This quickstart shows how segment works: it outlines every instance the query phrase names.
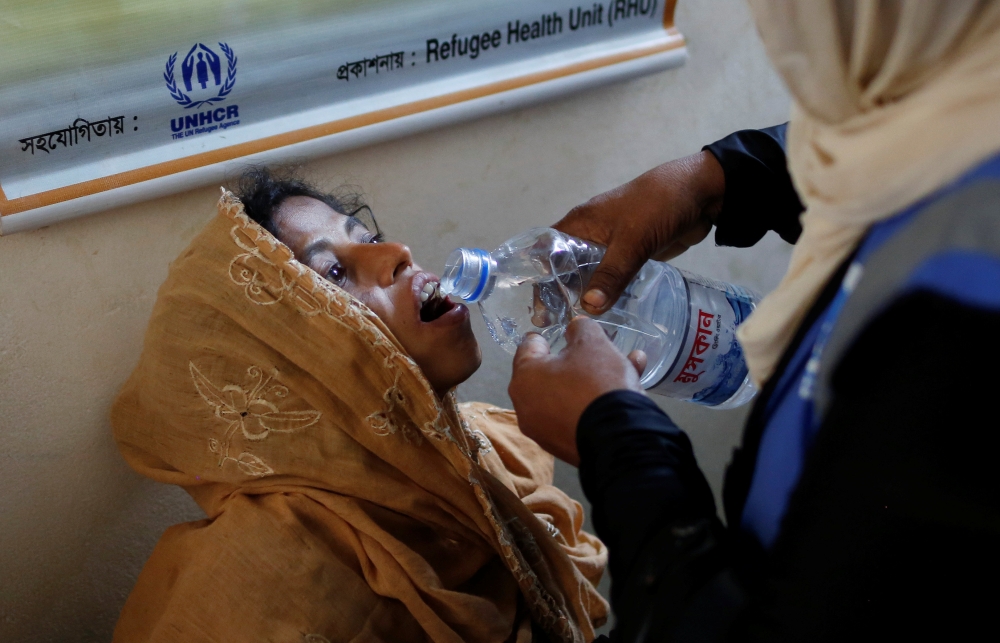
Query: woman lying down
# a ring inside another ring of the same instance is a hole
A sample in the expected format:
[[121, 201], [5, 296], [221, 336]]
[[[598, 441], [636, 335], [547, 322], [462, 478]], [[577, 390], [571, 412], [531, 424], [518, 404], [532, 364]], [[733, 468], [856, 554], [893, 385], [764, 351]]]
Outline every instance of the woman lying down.
[[607, 553], [598, 539], [582, 531], [582, 508], [552, 484], [553, 459], [518, 431], [513, 413], [480, 404], [457, 404], [453, 390], [480, 366], [481, 357], [466, 310], [438, 294], [436, 277], [418, 268], [405, 245], [383, 242], [369, 210], [354, 209], [299, 182], [256, 171], [243, 177], [240, 198], [225, 192], [217, 216], [173, 264], [156, 302], [140, 362], [113, 407], [112, 424], [123, 455], [135, 470], [157, 481], [183, 486], [209, 518], [168, 528], [157, 544], [120, 616], [115, 642], [222, 642], [449, 641], [591, 641], [608, 608], [594, 588], [604, 568]]

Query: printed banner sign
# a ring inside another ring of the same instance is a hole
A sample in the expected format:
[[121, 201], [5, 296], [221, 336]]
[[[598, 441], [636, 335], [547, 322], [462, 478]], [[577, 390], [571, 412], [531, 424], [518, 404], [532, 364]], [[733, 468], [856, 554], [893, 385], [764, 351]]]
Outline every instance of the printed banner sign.
[[7, 233], [216, 180], [235, 164], [316, 156], [499, 109], [497, 98], [508, 95], [523, 104], [577, 88], [683, 63], [684, 40], [672, 25], [672, 0], [608, 0], [576, 4], [563, 0], [286, 0], [280, 3], [267, 0], [109, 0], [68, 4], [51, 0], [38, 0], [0, 8], [0, 146], [0, 233]]

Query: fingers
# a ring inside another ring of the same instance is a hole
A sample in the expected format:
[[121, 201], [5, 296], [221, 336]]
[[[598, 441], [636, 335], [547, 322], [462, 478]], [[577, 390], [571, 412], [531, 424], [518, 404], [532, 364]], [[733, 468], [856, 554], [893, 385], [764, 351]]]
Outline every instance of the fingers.
[[603, 340], [608, 341], [606, 336], [599, 323], [587, 317], [577, 317], [571, 321], [567, 327], [565, 336], [568, 347], [577, 345], [577, 344]]
[[636, 370], [637, 374], [641, 377], [644, 372], [647, 365], [648, 359], [645, 352], [637, 349], [628, 354], [628, 359]]
[[644, 264], [647, 258], [642, 253], [637, 251], [639, 244], [629, 242], [634, 240], [623, 239], [610, 245], [604, 257], [591, 278], [582, 299], [583, 308], [592, 314], [599, 314], [611, 307]]
[[516, 351], [513, 361], [513, 364], [515, 369], [524, 363], [550, 355], [548, 342], [537, 333], [528, 333], [522, 340]]
[[593, 275], [581, 300], [584, 309], [591, 314], [599, 315], [610, 309], [645, 262], [657, 252], [661, 258], [675, 256], [704, 239], [709, 233], [720, 210], [725, 190], [724, 171], [710, 151], [700, 153], [662, 164], [627, 183], [594, 197], [584, 204], [575, 208], [553, 227], [563, 232], [607, 246], [607, 252]]

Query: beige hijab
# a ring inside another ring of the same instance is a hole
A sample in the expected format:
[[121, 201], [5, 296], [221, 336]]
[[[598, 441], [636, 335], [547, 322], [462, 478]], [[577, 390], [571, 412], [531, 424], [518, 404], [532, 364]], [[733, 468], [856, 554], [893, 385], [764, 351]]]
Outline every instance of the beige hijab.
[[802, 217], [803, 232], [793, 252], [790, 267], [777, 289], [764, 299], [739, 333], [754, 381], [761, 384], [768, 379], [802, 319], [836, 268], [851, 254], [872, 224], [887, 218], [936, 191], [1000, 149], [1000, 2], [979, 0], [749, 0], [768, 54], [791, 91], [794, 101], [788, 136], [788, 164], [794, 183], [807, 209]]
[[243, 642], [331, 643], [339, 641], [530, 642], [533, 622], [553, 641], [584, 643], [606, 619], [607, 605], [594, 589], [606, 563], [606, 549], [582, 530], [582, 507], [552, 485], [553, 459], [518, 431], [513, 413], [481, 404], [457, 405], [452, 394], [442, 402], [376, 314], [296, 261], [287, 248], [244, 215], [241, 203], [225, 193], [217, 216], [173, 264], [155, 305], [140, 362], [112, 408], [112, 426], [123, 455], [133, 468], [154, 480], [183, 486], [206, 512], [207, 520], [175, 526], [164, 533], [123, 609], [113, 640], [123, 642]]

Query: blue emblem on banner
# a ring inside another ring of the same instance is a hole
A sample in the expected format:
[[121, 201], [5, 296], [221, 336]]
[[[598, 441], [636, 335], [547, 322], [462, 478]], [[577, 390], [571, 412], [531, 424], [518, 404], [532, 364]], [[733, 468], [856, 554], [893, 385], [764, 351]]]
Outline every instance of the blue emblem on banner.
[[[181, 64], [182, 88], [176, 82], [174, 73], [178, 52], [171, 55], [166, 64], [164, 78], [168, 90], [176, 102], [187, 109], [223, 101], [232, 90], [236, 82], [237, 66], [237, 58], [230, 47], [225, 43], [219, 42], [219, 46], [227, 61], [224, 79], [222, 62], [218, 54], [209, 47], [201, 43], [194, 45], [187, 54]], [[213, 96], [198, 100], [200, 96], [218, 87], [217, 93]], [[188, 94], [193, 93], [195, 98]]]

